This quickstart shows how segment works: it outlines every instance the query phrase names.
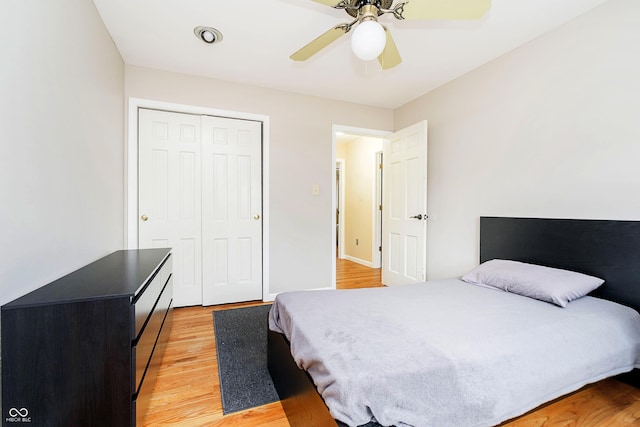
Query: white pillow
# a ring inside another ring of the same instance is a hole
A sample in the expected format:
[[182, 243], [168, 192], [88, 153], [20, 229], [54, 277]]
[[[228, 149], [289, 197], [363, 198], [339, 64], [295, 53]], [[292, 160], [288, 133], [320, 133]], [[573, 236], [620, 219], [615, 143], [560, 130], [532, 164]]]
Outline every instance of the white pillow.
[[552, 303], [564, 308], [571, 301], [587, 294], [603, 284], [604, 280], [584, 274], [560, 269], [507, 260], [496, 259], [485, 262], [462, 277], [463, 281], [477, 285], [490, 287]]

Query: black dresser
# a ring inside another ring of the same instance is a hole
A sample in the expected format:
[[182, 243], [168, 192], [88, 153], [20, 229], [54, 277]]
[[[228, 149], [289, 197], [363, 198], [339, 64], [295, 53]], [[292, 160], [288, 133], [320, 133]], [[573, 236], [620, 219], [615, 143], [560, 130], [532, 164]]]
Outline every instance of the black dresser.
[[172, 260], [169, 248], [117, 251], [1, 307], [2, 373], [2, 423], [4, 427], [21, 425], [44, 426], [133, 426], [142, 423], [165, 347], [171, 324], [172, 294]]

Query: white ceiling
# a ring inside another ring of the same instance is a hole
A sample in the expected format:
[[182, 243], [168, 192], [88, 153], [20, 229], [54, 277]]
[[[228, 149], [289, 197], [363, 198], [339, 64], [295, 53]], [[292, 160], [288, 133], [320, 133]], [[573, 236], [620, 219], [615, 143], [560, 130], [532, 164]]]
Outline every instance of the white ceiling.
[[[402, 65], [382, 72], [376, 60], [363, 63], [350, 52], [349, 33], [304, 63], [288, 59], [291, 54], [335, 25], [352, 20], [344, 10], [337, 10], [309, 0], [93, 0], [124, 61], [128, 64], [207, 77], [373, 106], [393, 109], [513, 49], [601, 4], [607, 0], [493, 0], [491, 9], [481, 21], [398, 21], [389, 14], [379, 18], [391, 31], [403, 59]], [[193, 28], [200, 25], [215, 27], [223, 33], [223, 42], [209, 46], [195, 37]]]

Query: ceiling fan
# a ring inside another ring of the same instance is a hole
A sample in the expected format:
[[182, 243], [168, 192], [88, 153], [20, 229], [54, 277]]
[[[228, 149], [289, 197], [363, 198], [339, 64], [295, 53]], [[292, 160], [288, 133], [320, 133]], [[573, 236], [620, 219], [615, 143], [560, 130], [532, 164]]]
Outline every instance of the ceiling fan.
[[399, 1], [393, 6], [394, 0], [312, 0], [337, 9], [343, 9], [354, 19], [350, 22], [337, 25], [315, 39], [289, 57], [297, 62], [306, 60], [348, 32], [356, 25], [351, 42], [353, 53], [362, 60], [371, 60], [377, 57], [382, 69], [389, 69], [398, 65], [402, 60], [396, 45], [387, 27], [378, 23], [378, 17], [387, 14], [391, 14], [398, 20], [410, 19], [415, 20], [467, 20], [480, 19], [491, 6], [491, 0], [407, 0]]

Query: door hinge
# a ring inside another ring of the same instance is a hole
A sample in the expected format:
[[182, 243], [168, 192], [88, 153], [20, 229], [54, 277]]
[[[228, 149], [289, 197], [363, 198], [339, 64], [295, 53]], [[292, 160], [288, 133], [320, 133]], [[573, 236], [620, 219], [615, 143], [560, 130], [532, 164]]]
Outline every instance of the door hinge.
[[383, 170], [381, 169], [383, 169], [383, 164], [381, 163], [379, 163], [379, 169]]
[[380, 203], [379, 208], [379, 210], [382, 211], [382, 206]]
[[382, 246], [379, 246], [379, 251], [382, 252]]

